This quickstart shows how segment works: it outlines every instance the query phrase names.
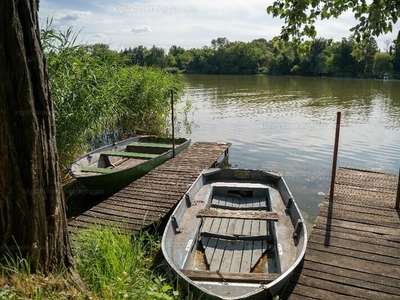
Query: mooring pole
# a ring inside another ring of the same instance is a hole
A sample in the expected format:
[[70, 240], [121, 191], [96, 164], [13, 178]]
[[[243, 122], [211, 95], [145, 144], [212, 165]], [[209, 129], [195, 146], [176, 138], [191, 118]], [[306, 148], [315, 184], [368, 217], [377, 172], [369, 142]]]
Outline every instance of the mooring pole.
[[174, 129], [174, 94], [172, 89], [171, 91], [171, 112], [172, 134], [172, 152], [174, 158], [175, 156], [175, 146]]
[[337, 164], [338, 148], [339, 140], [340, 128], [341, 112], [337, 112], [336, 128], [335, 141], [333, 157], [332, 170], [331, 180], [330, 193], [330, 199], [332, 200], [334, 195], [334, 191], [336, 172]]
[[398, 182], [397, 189], [397, 195], [396, 200], [395, 209], [398, 210], [400, 205], [400, 167], [399, 170]]

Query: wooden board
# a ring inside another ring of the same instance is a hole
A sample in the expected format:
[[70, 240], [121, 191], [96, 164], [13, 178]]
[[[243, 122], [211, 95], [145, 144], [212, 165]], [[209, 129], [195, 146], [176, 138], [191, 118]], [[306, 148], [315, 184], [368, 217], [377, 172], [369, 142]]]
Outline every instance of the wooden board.
[[101, 155], [114, 156], [124, 157], [133, 158], [145, 158], [149, 159], [157, 157], [159, 155], [155, 154], [142, 153], [134, 152], [116, 151], [105, 151], [101, 153]]
[[231, 272], [215, 272], [211, 271], [191, 270], [187, 270], [181, 269], [182, 273], [193, 280], [215, 281], [230, 282], [236, 282], [238, 281], [248, 283], [256, 283], [265, 284], [269, 283], [278, 278], [282, 274], [270, 273], [272, 274], [258, 273], [251, 273], [247, 274]]
[[85, 167], [81, 169], [82, 172], [99, 173], [104, 174], [108, 174], [116, 172], [118, 170], [111, 168], [103, 168], [89, 167]]
[[232, 211], [211, 209], [204, 209], [199, 211], [196, 217], [203, 217], [224, 218], [235, 219], [258, 220], [263, 220], [278, 221], [277, 213], [273, 212], [258, 211], [236, 210]]

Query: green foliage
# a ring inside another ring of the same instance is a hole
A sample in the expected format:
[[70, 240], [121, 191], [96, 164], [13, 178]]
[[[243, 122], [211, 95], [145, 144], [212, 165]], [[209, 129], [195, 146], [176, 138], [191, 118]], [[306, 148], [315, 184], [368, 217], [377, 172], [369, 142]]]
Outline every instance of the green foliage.
[[[167, 63], [165, 70], [171, 73], [229, 74], [241, 75], [250, 74], [285, 75], [356, 77], [371, 77], [375, 53], [379, 52], [376, 40], [372, 37], [368, 37], [358, 43], [354, 34], [347, 39], [343, 38], [340, 42], [335, 42], [331, 39], [320, 38], [304, 41], [300, 44], [296, 41], [289, 41], [276, 37], [269, 41], [262, 39], [256, 39], [250, 42], [230, 42], [225, 36], [211, 40], [211, 45], [200, 48], [185, 49], [175, 45], [170, 48], [167, 55], [159, 53], [164, 58], [158, 60]], [[390, 48], [393, 64], [394, 74], [400, 73], [400, 52], [397, 39]], [[147, 54], [150, 50], [142, 46], [120, 52], [123, 58], [136, 51]], [[145, 60], [146, 55], [140, 55], [145, 59], [139, 64], [145, 65], [149, 63]], [[124, 61], [128, 61], [125, 57]]]
[[314, 0], [276, 0], [267, 9], [267, 13], [275, 17], [279, 17], [285, 21], [285, 25], [281, 31], [281, 38], [288, 40], [290, 36], [296, 41], [304, 41], [304, 37], [316, 38], [316, 30], [314, 25], [317, 20], [322, 20], [332, 18], [337, 18], [343, 13], [350, 10], [353, 12], [354, 17], [358, 24], [350, 29], [354, 33], [354, 37], [357, 42], [363, 39], [382, 34], [392, 31], [392, 25], [397, 22], [400, 15], [400, 7], [397, 1], [373, 1], [333, 0], [326, 0], [322, 1]]
[[389, 53], [386, 53], [379, 52], [374, 55], [373, 69], [373, 74], [379, 77], [380, 78], [382, 78], [384, 74], [388, 75], [393, 73], [393, 65], [391, 61], [391, 57]]
[[135, 135], [138, 131], [157, 134], [168, 134], [166, 128], [170, 107], [170, 91], [181, 92], [184, 86], [182, 78], [164, 71], [152, 68], [142, 68], [136, 65], [131, 68], [125, 64], [125, 57], [109, 49], [107, 45], [99, 44], [88, 46], [76, 44], [77, 36], [70, 27], [66, 32], [52, 30], [49, 23], [47, 28], [42, 31], [42, 41], [48, 63], [49, 79], [55, 111], [57, 143], [61, 166], [66, 168], [75, 157], [87, 150], [88, 144], [93, 143], [96, 136], [101, 137], [105, 131], [117, 134], [119, 138]]
[[393, 47], [392, 45], [391, 50], [393, 57], [393, 64], [394, 70], [398, 72], [398, 75], [400, 75], [400, 32], [399, 30], [396, 40], [393, 41]]
[[182, 76], [168, 73], [168, 71], [163, 71], [153, 68], [143, 68], [138, 66], [134, 66], [129, 68], [121, 68], [116, 70], [112, 82], [119, 88], [114, 90], [114, 97], [119, 100], [119, 104], [122, 109], [115, 119], [114, 126], [108, 126], [118, 133], [120, 139], [126, 138], [139, 130], [148, 134], [167, 135], [168, 133], [167, 126], [170, 109], [170, 104], [171, 90], [174, 90], [174, 100], [177, 101], [178, 97], [183, 91], [184, 82]]
[[180, 299], [179, 295], [165, 279], [157, 275], [151, 271], [156, 255], [159, 250], [159, 245], [158, 240], [145, 232], [133, 237], [129, 234], [115, 227], [94, 227], [90, 229], [79, 231], [73, 241], [73, 247], [75, 254], [75, 263], [76, 269], [92, 290], [97, 292], [103, 299], [168, 299], [166, 300]]

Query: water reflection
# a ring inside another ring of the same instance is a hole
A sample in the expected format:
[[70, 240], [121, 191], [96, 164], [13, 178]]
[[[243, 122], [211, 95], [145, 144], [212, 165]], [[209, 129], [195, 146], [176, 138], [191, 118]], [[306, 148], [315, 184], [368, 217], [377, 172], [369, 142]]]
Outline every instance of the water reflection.
[[318, 211], [318, 207], [329, 187], [335, 127], [336, 111], [342, 111], [342, 124], [338, 165], [360, 168], [365, 168], [397, 173], [399, 165], [400, 141], [400, 82], [394, 81], [289, 77], [238, 76], [186, 75], [188, 86], [185, 97], [192, 101], [194, 108], [192, 119], [194, 123], [191, 133], [177, 132], [181, 136], [188, 136], [194, 141], [225, 141], [232, 142], [230, 163], [236, 167], [278, 170], [285, 175], [289, 185], [302, 210], [307, 213], [311, 222]]

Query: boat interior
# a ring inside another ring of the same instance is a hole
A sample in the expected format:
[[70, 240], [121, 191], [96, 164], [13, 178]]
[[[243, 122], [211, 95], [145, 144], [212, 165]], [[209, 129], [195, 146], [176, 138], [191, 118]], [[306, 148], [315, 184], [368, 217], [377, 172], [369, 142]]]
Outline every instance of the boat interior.
[[280, 276], [282, 272], [280, 257], [281, 246], [275, 234], [278, 217], [277, 213], [272, 210], [271, 202], [270, 187], [266, 185], [245, 183], [234, 186], [221, 182], [213, 184], [211, 189], [207, 186], [202, 187], [193, 201], [202, 201], [209, 203], [206, 208], [197, 211], [197, 217], [201, 225], [195, 243], [194, 257], [188, 257], [184, 267], [180, 269], [184, 274], [193, 280], [206, 281], [239, 281], [249, 283], [267, 283], [271, 282]]
[[[100, 151], [88, 154], [85, 161], [83, 162], [84, 166], [80, 169], [83, 177], [86, 173], [89, 176], [112, 173], [121, 170], [131, 168], [156, 157], [172, 149], [173, 145], [172, 140], [168, 138], [146, 137], [137, 141], [133, 141], [125, 144], [116, 145], [104, 148]], [[177, 144], [183, 142], [179, 138], [176, 141]]]

